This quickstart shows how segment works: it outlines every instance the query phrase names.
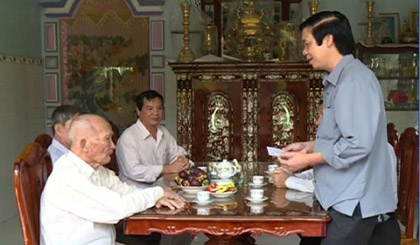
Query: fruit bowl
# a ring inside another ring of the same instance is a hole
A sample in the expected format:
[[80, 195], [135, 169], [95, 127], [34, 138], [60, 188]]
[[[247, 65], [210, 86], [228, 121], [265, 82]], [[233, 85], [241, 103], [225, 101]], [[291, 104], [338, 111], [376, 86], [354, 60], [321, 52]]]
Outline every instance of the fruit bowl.
[[182, 186], [180, 185], [178, 186], [184, 193], [189, 194], [195, 194], [199, 191], [202, 191], [206, 189], [208, 187], [206, 186]]

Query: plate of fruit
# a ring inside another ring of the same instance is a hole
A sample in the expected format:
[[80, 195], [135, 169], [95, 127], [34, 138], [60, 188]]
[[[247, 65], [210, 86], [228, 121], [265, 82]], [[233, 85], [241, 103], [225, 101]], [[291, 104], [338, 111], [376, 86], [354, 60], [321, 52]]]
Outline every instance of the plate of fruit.
[[198, 192], [199, 191], [205, 190], [206, 188], [209, 184], [209, 180], [206, 173], [202, 170], [198, 168], [191, 168], [193, 169], [184, 170], [180, 172], [179, 173], [175, 178], [175, 181], [178, 185], [183, 191], [184, 192], [188, 194], [194, 194]]
[[225, 183], [215, 183], [210, 185], [206, 188], [207, 192], [208, 190], [212, 196], [216, 198], [227, 198], [232, 196], [237, 192], [237, 188], [235, 186], [233, 182], [229, 182]]

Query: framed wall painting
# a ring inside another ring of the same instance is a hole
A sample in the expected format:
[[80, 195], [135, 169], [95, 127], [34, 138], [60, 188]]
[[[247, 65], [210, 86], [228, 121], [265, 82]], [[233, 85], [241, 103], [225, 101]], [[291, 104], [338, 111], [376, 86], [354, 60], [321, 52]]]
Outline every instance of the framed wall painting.
[[58, 56], [45, 56], [45, 68], [48, 69], [58, 69]]
[[382, 43], [398, 43], [399, 41], [399, 30], [400, 28], [399, 13], [379, 13], [379, 17], [380, 23], [378, 32], [379, 36], [379, 42]]
[[59, 101], [59, 88], [58, 73], [47, 73], [45, 74], [46, 90], [47, 88], [46, 95], [46, 102], [49, 103], [58, 103]]
[[45, 52], [55, 52], [58, 50], [57, 45], [57, 23], [53, 22], [45, 22], [44, 25], [44, 36]]
[[419, 19], [418, 10], [414, 10], [416, 11], [411, 11], [410, 14], [410, 29], [415, 33], [419, 33]]

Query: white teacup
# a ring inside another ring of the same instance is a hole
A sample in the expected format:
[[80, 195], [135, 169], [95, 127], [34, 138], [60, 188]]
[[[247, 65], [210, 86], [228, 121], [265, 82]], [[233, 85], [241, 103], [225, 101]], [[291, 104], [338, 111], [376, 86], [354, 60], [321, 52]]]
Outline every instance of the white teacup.
[[209, 201], [210, 199], [210, 192], [208, 191], [198, 191], [197, 194], [197, 201], [202, 202]]
[[271, 164], [269, 165], [268, 166], [268, 171], [270, 172], [274, 172], [276, 168], [277, 169], [279, 166], [276, 164]]
[[258, 214], [260, 214], [264, 212], [264, 206], [260, 205], [251, 205], [250, 208], [251, 213]]
[[264, 190], [262, 189], [251, 189], [250, 191], [250, 195], [251, 199], [258, 200], [263, 199], [264, 195]]
[[198, 168], [206, 173], [207, 173], [207, 167], [205, 166], [198, 166]]
[[259, 185], [263, 184], [264, 180], [264, 176], [255, 175], [257, 176], [253, 176], [252, 180], [254, 184]]
[[197, 210], [197, 215], [209, 215], [210, 213], [210, 208], [208, 207], [198, 207]]

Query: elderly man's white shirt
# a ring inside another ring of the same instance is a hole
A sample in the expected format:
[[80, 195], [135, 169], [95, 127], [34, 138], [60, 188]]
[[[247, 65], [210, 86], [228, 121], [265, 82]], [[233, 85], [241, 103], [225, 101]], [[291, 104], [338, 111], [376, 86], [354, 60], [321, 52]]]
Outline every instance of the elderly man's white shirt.
[[101, 166], [95, 170], [72, 152], [68, 152], [58, 160], [48, 180], [41, 196], [40, 219], [41, 244], [87, 244], [96, 245], [115, 244], [115, 229], [113, 225], [121, 219], [151, 207], [164, 195], [162, 187], [155, 187], [142, 190], [124, 183], [111, 171]]
[[57, 140], [53, 138], [52, 142], [48, 148], [48, 151], [51, 157], [51, 158], [53, 165], [54, 165], [57, 160], [63, 155], [68, 152], [69, 152], [69, 149], [67, 148], [58, 141]]
[[178, 156], [185, 155], [185, 151], [182, 147], [178, 146], [175, 139], [164, 126], [158, 126], [156, 141], [140, 120], [137, 120], [137, 122], [125, 130], [117, 142], [116, 153], [119, 169], [119, 176], [123, 181], [141, 188], [147, 187], [155, 182], [161, 174], [164, 165], [175, 161]]

